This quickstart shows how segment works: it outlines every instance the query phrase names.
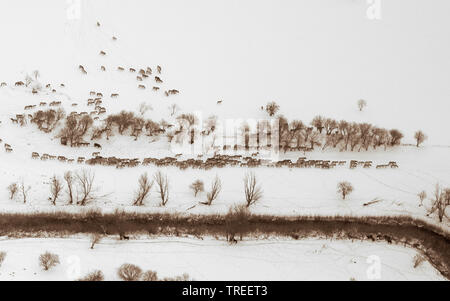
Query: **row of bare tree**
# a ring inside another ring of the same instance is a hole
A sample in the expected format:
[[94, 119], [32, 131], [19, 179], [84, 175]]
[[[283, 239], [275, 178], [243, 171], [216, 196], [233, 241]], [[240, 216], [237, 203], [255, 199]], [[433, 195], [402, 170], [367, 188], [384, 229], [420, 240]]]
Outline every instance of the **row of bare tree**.
[[[156, 182], [158, 192], [161, 199], [161, 206], [165, 206], [168, 202], [169, 190], [169, 184], [167, 176], [158, 171], [154, 175], [152, 180], [150, 180], [146, 172], [139, 177], [138, 183], [139, 187], [135, 194], [132, 205], [141, 206], [150, 194], [151, 189]], [[248, 173], [244, 179], [244, 190], [246, 201], [246, 206], [248, 207], [258, 201], [262, 196], [262, 189], [257, 184], [256, 176], [252, 173]], [[220, 179], [217, 175], [211, 183], [211, 189], [206, 194], [206, 201], [199, 203], [205, 205], [211, 205], [213, 201], [217, 198], [222, 188], [222, 184]], [[190, 185], [190, 189], [192, 189], [196, 198], [199, 193], [204, 191], [204, 183], [200, 180], [196, 180]]]
[[[95, 194], [97, 189], [94, 185], [95, 173], [85, 169], [75, 172], [67, 171], [64, 176], [62, 181], [58, 176], [54, 175], [50, 180], [49, 184], [50, 188], [50, 195], [49, 200], [54, 205], [56, 205], [56, 201], [62, 197], [64, 190], [64, 186], [66, 186], [66, 192], [68, 200], [68, 204], [76, 204], [82, 206], [100, 197]], [[20, 193], [25, 204], [27, 201], [28, 193], [32, 187], [25, 184], [23, 180], [19, 183], [12, 183], [7, 188], [11, 200], [15, 198], [18, 193]]]
[[45, 111], [41, 110], [35, 112], [32, 117], [31, 122], [36, 124], [40, 130], [47, 132], [50, 132], [55, 128], [59, 121], [65, 117], [65, 113], [63, 109], [59, 108], [56, 110], [50, 109]]
[[117, 130], [120, 135], [124, 135], [126, 131], [130, 129], [130, 134], [137, 140], [140, 135], [145, 131], [147, 136], [153, 136], [163, 132], [168, 125], [164, 122], [158, 123], [150, 119], [145, 119], [141, 116], [137, 116], [132, 112], [121, 111], [120, 113], [110, 115], [104, 120], [104, 124], [101, 126], [93, 128], [91, 139], [100, 139], [105, 132], [107, 140], [114, 134], [114, 129], [117, 128]]
[[368, 123], [364, 123], [348, 122], [344, 120], [338, 121], [331, 118], [325, 118], [321, 116], [316, 116], [311, 122], [309, 127], [300, 120], [294, 120], [290, 122], [283, 116], [278, 116], [280, 149], [288, 150], [292, 147], [308, 147], [312, 149], [317, 146], [325, 149], [329, 147], [338, 148], [342, 151], [368, 150], [370, 146], [374, 149], [381, 147], [385, 149], [390, 146], [400, 145], [403, 135], [399, 130], [395, 129], [388, 130], [374, 126]]

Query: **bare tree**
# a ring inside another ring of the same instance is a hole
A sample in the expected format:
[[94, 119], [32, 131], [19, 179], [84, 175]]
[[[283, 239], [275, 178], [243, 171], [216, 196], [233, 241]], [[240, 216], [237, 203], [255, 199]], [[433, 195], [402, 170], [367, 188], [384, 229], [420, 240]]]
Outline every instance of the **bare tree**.
[[248, 123], [246, 122], [244, 122], [241, 126], [240, 130], [241, 130], [242, 135], [244, 139], [244, 146], [247, 151], [249, 149], [250, 137], [250, 127]]
[[275, 115], [278, 111], [280, 107], [276, 102], [268, 102], [266, 106], [266, 111], [269, 115], [271, 117]]
[[254, 173], [247, 173], [244, 179], [244, 189], [247, 206], [248, 207], [253, 204], [257, 202], [262, 196], [262, 190], [258, 185], [257, 187], [257, 182], [256, 177]]
[[213, 115], [211, 117], [210, 115], [204, 124], [204, 133], [207, 135], [211, 134], [209, 133], [214, 133], [216, 129], [217, 125], [217, 116]]
[[427, 136], [420, 130], [416, 132], [415, 133], [414, 137], [416, 141], [416, 147], [420, 147], [418, 146], [423, 143], [427, 138]]
[[63, 185], [59, 178], [55, 175], [51, 178], [50, 186], [50, 190], [51, 196], [50, 198], [53, 205], [56, 205], [56, 201], [60, 194], [63, 188]]
[[324, 125], [323, 123], [326, 133], [326, 135], [330, 135], [332, 134], [334, 130], [338, 128], [338, 124], [337, 121], [331, 118], [326, 118], [324, 121]]
[[204, 182], [198, 179], [197, 180], [193, 182], [190, 186], [194, 193], [195, 198], [199, 192], [203, 192], [204, 190]]
[[148, 270], [142, 274], [141, 279], [143, 281], [157, 281], [158, 279], [157, 273], [156, 271]]
[[65, 116], [65, 112], [62, 108], [58, 108], [56, 111], [52, 109], [45, 111], [40, 110], [34, 113], [32, 117], [31, 122], [36, 124], [40, 130], [47, 132], [51, 132], [56, 126], [61, 119]]
[[342, 199], [345, 200], [346, 196], [352, 192], [353, 190], [353, 186], [348, 182], [345, 181], [338, 183], [337, 189], [338, 193], [342, 195]]
[[360, 112], [361, 111], [362, 111], [364, 107], [368, 106], [367, 105], [367, 102], [363, 99], [359, 99], [361, 100], [358, 100], [357, 104]]
[[23, 200], [25, 204], [27, 200], [28, 193], [31, 188], [30, 186], [26, 186], [24, 182], [24, 180], [22, 180], [20, 184], [20, 188], [19, 186], [20, 191], [22, 194]]
[[154, 179], [157, 185], [159, 192], [161, 200], [161, 205], [164, 206], [166, 205], [169, 199], [169, 184], [167, 176], [163, 175], [161, 171], [159, 171], [154, 175]]
[[73, 191], [73, 183], [75, 179], [70, 170], [64, 173], [64, 179], [67, 185], [67, 193], [69, 197], [69, 204], [73, 204], [74, 200]]
[[315, 146], [321, 146], [320, 138], [320, 133], [319, 133], [316, 131], [314, 131], [309, 137], [309, 142], [311, 150], [312, 148], [313, 150]]
[[14, 183], [10, 184], [7, 188], [8, 192], [9, 190], [10, 195], [10, 199], [12, 200], [16, 194], [18, 190], [18, 186], [17, 183]]
[[147, 173], [143, 173], [138, 180], [139, 186], [138, 190], [135, 193], [135, 197], [133, 203], [133, 205], [141, 206], [149, 194], [154, 182], [149, 180]]
[[361, 140], [360, 129], [358, 124], [357, 123], [353, 123], [349, 125], [348, 130], [348, 134], [349, 138], [350, 146], [351, 151], [354, 151], [355, 147], [359, 144]]
[[208, 191], [206, 196], [207, 198], [207, 202], [203, 202], [202, 204], [209, 205], [211, 205], [213, 201], [217, 198], [219, 193], [220, 193], [222, 187], [221, 182], [217, 174], [211, 186], [211, 190], [209, 192]]
[[423, 206], [423, 201], [426, 199], [427, 195], [425, 191], [422, 191], [417, 194], [417, 195], [419, 198], [420, 202], [420, 206]]
[[139, 117], [135, 117], [131, 126], [132, 130], [131, 136], [134, 136], [136, 141], [142, 132], [143, 129], [145, 125], [145, 121], [143, 118]]
[[372, 125], [367, 123], [361, 123], [357, 125], [359, 126], [360, 141], [361, 145], [359, 150], [361, 150], [361, 148], [365, 148], [367, 151], [372, 141], [373, 136], [371, 135], [371, 131]]
[[93, 233], [91, 236], [91, 244], [90, 249], [93, 249], [95, 245], [95, 244], [99, 243], [102, 237], [102, 235], [98, 233]]
[[83, 206], [87, 204], [88, 202], [93, 200], [96, 198], [93, 194], [94, 190], [94, 185], [95, 173], [90, 172], [89, 170], [83, 169], [75, 174], [75, 177], [77, 181], [78, 187], [78, 194], [81, 196], [79, 201], [77, 201], [77, 204]]
[[431, 200], [432, 204], [431, 203], [432, 207], [428, 210], [428, 215], [432, 214], [432, 213], [436, 212], [438, 216], [440, 222], [442, 222], [444, 217], [448, 217], [446, 213], [447, 208], [450, 204], [450, 189], [448, 188], [444, 190], [439, 184], [436, 184], [435, 189], [434, 195], [434, 199]]
[[317, 116], [315, 116], [311, 122], [311, 125], [315, 127], [319, 132], [320, 133], [321, 133], [325, 126], [325, 118], [319, 115]]
[[118, 126], [118, 130], [121, 135], [133, 124], [134, 120], [134, 114], [135, 113], [131, 112], [122, 111], [118, 114], [108, 116], [110, 117], [110, 121]]

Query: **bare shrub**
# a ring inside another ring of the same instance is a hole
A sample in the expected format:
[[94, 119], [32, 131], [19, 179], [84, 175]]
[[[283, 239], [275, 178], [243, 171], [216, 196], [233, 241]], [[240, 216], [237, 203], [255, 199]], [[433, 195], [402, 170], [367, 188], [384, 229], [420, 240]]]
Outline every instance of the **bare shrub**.
[[197, 180], [193, 182], [190, 186], [194, 193], [195, 198], [199, 192], [203, 192], [204, 190], [204, 182], [198, 179]]
[[71, 171], [67, 171], [64, 175], [64, 179], [67, 185], [67, 192], [69, 199], [69, 204], [73, 204], [74, 200], [73, 191], [73, 184], [75, 179]]
[[95, 245], [95, 244], [99, 243], [102, 238], [102, 235], [98, 233], [95, 233], [91, 235], [91, 244], [90, 249], [93, 249]]
[[8, 192], [9, 191], [11, 201], [14, 198], [19, 188], [18, 187], [17, 183], [14, 183], [10, 184], [7, 188]]
[[248, 207], [253, 204], [257, 201], [262, 197], [262, 190], [258, 185], [257, 187], [257, 182], [256, 177], [254, 173], [249, 173], [245, 176], [244, 181], [244, 191], [247, 205], [246, 206]]
[[432, 214], [432, 213], [436, 212], [439, 219], [439, 222], [442, 222], [444, 217], [448, 217], [446, 211], [447, 208], [450, 204], [450, 188], [444, 189], [438, 184], [436, 184], [435, 188], [434, 197], [431, 201], [432, 205], [430, 209], [428, 209], [428, 215]]
[[141, 279], [143, 281], [158, 281], [158, 279], [157, 272], [150, 270], [148, 270], [142, 274]]
[[398, 130], [396, 129], [392, 129], [389, 131], [390, 137], [390, 145], [392, 146], [399, 145], [401, 143], [401, 139], [405, 136]]
[[157, 185], [159, 192], [161, 200], [161, 205], [164, 206], [166, 205], [169, 199], [169, 183], [168, 179], [166, 175], [163, 175], [161, 171], [159, 171], [154, 175], [154, 179]]
[[271, 117], [275, 115], [278, 111], [280, 107], [276, 102], [268, 102], [266, 106], [266, 111]]
[[422, 191], [417, 194], [417, 195], [420, 201], [420, 206], [423, 206], [423, 201], [426, 199], [427, 195], [425, 191]]
[[79, 279], [79, 281], [102, 281], [104, 280], [104, 276], [103, 272], [99, 270], [95, 270], [95, 271], [89, 273], [85, 276]]
[[56, 201], [57, 199], [60, 195], [63, 188], [63, 185], [59, 178], [55, 175], [54, 175], [51, 180], [50, 185], [50, 190], [51, 196], [50, 198], [53, 205], [56, 205]]
[[220, 193], [222, 187], [221, 182], [218, 176], [216, 176], [211, 186], [211, 190], [209, 192], [208, 191], [206, 196], [208, 201], [202, 204], [211, 205], [213, 201], [217, 198], [219, 193]]
[[368, 106], [367, 105], [367, 103], [364, 99], [360, 99], [359, 101], [358, 99], [357, 105], [359, 109], [359, 111], [362, 111], [364, 107]]
[[344, 181], [339, 183], [338, 182], [337, 188], [337, 192], [341, 195], [343, 200], [345, 200], [346, 196], [352, 192], [354, 188], [353, 188], [352, 184], [346, 181]]
[[325, 118], [319, 115], [317, 116], [315, 116], [311, 122], [311, 125], [316, 128], [319, 132], [320, 133], [321, 133], [325, 126]]
[[133, 205], [141, 206], [149, 194], [154, 182], [149, 180], [147, 173], [143, 173], [138, 180], [139, 186], [138, 190], [135, 193], [135, 197], [133, 203]]
[[423, 263], [426, 259], [420, 254], [416, 254], [413, 259], [413, 267], [416, 268]]
[[1, 251], [0, 254], [0, 268], [5, 259], [7, 254], [6, 252]]
[[427, 136], [420, 130], [416, 132], [415, 133], [414, 137], [416, 141], [416, 147], [420, 147], [418, 146], [423, 143], [427, 138]]
[[55, 254], [53, 254], [47, 251], [43, 254], [41, 254], [39, 258], [39, 262], [42, 268], [46, 271], [54, 267], [60, 263], [59, 258], [59, 256]]
[[80, 196], [80, 200], [76, 203], [82, 206], [86, 205], [89, 202], [97, 198], [93, 195], [94, 189], [94, 185], [95, 173], [90, 172], [89, 170], [83, 169], [75, 174], [78, 186], [78, 193]]
[[31, 186], [26, 186], [24, 182], [24, 180], [22, 180], [21, 184], [20, 182], [20, 186], [19, 188], [23, 198], [23, 202], [26, 203], [29, 190], [31, 189]]
[[131, 264], [126, 263], [122, 265], [121, 265], [118, 270], [118, 275], [122, 280], [127, 281], [138, 281], [140, 278], [142, 274], [142, 270], [138, 266]]

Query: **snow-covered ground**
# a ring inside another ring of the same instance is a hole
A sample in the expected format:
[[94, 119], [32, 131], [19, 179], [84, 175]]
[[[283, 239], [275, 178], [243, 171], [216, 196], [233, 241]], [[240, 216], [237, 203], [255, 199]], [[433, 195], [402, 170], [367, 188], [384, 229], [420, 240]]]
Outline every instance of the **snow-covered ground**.
[[[215, 168], [207, 171], [195, 169], [180, 170], [175, 167], [158, 168], [154, 166], [140, 166], [133, 168], [116, 169], [115, 167], [95, 166], [36, 160], [30, 159], [31, 147], [40, 152], [50, 151], [70, 157], [82, 154], [80, 150], [61, 146], [55, 141], [51, 146], [39, 144], [39, 141], [45, 141], [46, 136], [41, 138], [37, 133], [38, 138], [33, 135], [26, 135], [16, 139], [18, 146], [13, 153], [0, 153], [0, 161], [2, 165], [0, 172], [1, 183], [4, 188], [11, 183], [24, 181], [26, 185], [31, 187], [26, 204], [21, 200], [20, 193], [14, 200], [10, 200], [6, 189], [0, 192], [1, 198], [0, 206], [2, 211], [17, 212], [64, 210], [74, 211], [79, 210], [80, 206], [68, 205], [65, 191], [57, 201], [54, 207], [48, 199], [50, 195], [50, 177], [56, 175], [61, 178], [66, 170], [77, 171], [85, 168], [95, 172], [96, 195], [103, 196], [88, 205], [112, 212], [116, 208], [140, 212], [159, 211], [185, 213], [208, 213], [225, 212], [233, 205], [245, 202], [243, 177], [250, 170], [243, 168]], [[424, 189], [431, 198], [436, 182], [447, 188], [450, 184], [450, 161], [442, 159], [450, 156], [450, 148], [428, 147], [418, 149], [404, 146], [394, 150], [385, 152], [355, 153], [315, 152], [307, 154], [308, 158], [347, 160], [351, 159], [366, 160], [383, 163], [393, 160], [399, 163], [400, 168], [383, 170], [358, 168], [351, 170], [346, 166], [328, 170], [303, 168], [276, 168], [262, 167], [251, 169], [255, 174], [263, 190], [263, 198], [251, 207], [252, 212], [257, 213], [291, 215], [314, 214], [389, 215], [406, 214], [424, 218], [430, 205], [427, 199], [421, 207], [417, 194]], [[145, 172], [151, 176], [159, 169], [169, 176], [170, 194], [169, 201], [165, 207], [161, 207], [159, 198], [154, 185], [149, 197], [141, 207], [132, 206], [132, 201], [139, 176]], [[194, 180], [199, 179], [205, 181], [205, 189], [209, 190], [212, 180], [217, 174], [222, 180], [222, 190], [211, 206], [200, 205], [199, 201], [205, 201], [205, 193], [201, 193], [195, 198], [189, 186]], [[345, 200], [340, 199], [336, 191], [337, 183], [344, 180], [352, 183], [355, 189]], [[139, 152], [139, 148], [123, 148], [114, 145], [107, 149], [117, 155], [134, 152], [132, 157], [145, 154]], [[290, 153], [288, 157], [303, 156], [299, 153]], [[368, 206], [363, 205], [374, 200], [380, 201]], [[139, 142], [130, 141], [129, 142], [140, 146]], [[9, 136], [12, 132], [1, 132]]]
[[[368, 20], [366, 1], [302, 1], [160, 0], [144, 1], [98, 0], [94, 1], [16, 0], [0, 4], [0, 84], [0, 92], [0, 212], [29, 212], [58, 210], [79, 211], [80, 207], [67, 204], [67, 195], [63, 193], [54, 207], [50, 202], [50, 177], [85, 168], [95, 173], [95, 194], [101, 197], [87, 205], [108, 212], [118, 208], [130, 211], [205, 214], [227, 212], [232, 205], [244, 203], [244, 177], [249, 169], [239, 167], [207, 170], [147, 167], [123, 168], [92, 166], [30, 159], [32, 151], [70, 158], [90, 157], [94, 151], [105, 157], [136, 158], [174, 156], [166, 137], [152, 138], [143, 135], [136, 140], [128, 135], [100, 139], [101, 150], [93, 147], [75, 148], [61, 145], [58, 136], [61, 124], [52, 133], [44, 133], [29, 123], [22, 127], [9, 120], [19, 114], [32, 114], [37, 110], [50, 108], [39, 103], [59, 101], [66, 113], [94, 111], [87, 103], [91, 91], [100, 92], [106, 112], [93, 125], [99, 125], [105, 116], [125, 110], [138, 114], [142, 103], [150, 107], [141, 117], [157, 121], [164, 120], [174, 124], [177, 114], [195, 112], [205, 118], [214, 115], [220, 119], [266, 119], [268, 114], [259, 108], [272, 100], [280, 105], [280, 114], [309, 123], [315, 115], [356, 122], [369, 122], [378, 127], [397, 128], [405, 134], [404, 144], [414, 143], [413, 132], [422, 128], [429, 138], [421, 148], [405, 145], [382, 151], [340, 152], [336, 150], [316, 150], [310, 153], [290, 152], [280, 155], [280, 159], [296, 159], [302, 156], [312, 159], [347, 161], [347, 165], [329, 170], [261, 167], [253, 169], [264, 195], [250, 210], [254, 213], [284, 215], [409, 215], [437, 223], [436, 216], [426, 217], [429, 199], [420, 207], [417, 194], [424, 189], [431, 198], [436, 184], [450, 188], [450, 143], [446, 122], [450, 109], [448, 81], [450, 77], [448, 10], [450, 6], [447, 0], [435, 0], [433, 5], [420, 1], [383, 1], [382, 20]], [[8, 250], [8, 257], [0, 269], [0, 279], [65, 279], [65, 263], [50, 272], [41, 272], [37, 265], [37, 256], [48, 248], [65, 259], [72, 254], [80, 257], [84, 274], [90, 269], [102, 269], [108, 279], [115, 279], [115, 269], [123, 262], [138, 263], [142, 268], [157, 270], [162, 276], [175, 276], [186, 272], [198, 280], [274, 280], [315, 279], [364, 280], [369, 253], [382, 258], [382, 280], [442, 279], [427, 263], [412, 269], [413, 250], [380, 243], [358, 243], [310, 240], [302, 241], [247, 241], [232, 247], [213, 240], [170, 239], [140, 240], [123, 243], [106, 239], [93, 250], [88, 249], [88, 239], [25, 239], [0, 241], [0, 251]], [[143, 207], [130, 206], [139, 176], [145, 172], [152, 176], [158, 169], [167, 174], [170, 184], [169, 202], [162, 208], [154, 187]], [[216, 175], [222, 180], [222, 191], [210, 207], [198, 203], [206, 198], [204, 192], [195, 198], [188, 186], [196, 179], [204, 180], [207, 191]], [[374, 165], [397, 161], [399, 169], [348, 169], [349, 160], [373, 161]], [[10, 201], [6, 187], [15, 181], [30, 187], [26, 205], [19, 196]], [[161, 85], [152, 77], [137, 82], [137, 74], [128, 70], [151, 67], [156, 74], [156, 65], [162, 66]], [[351, 182], [355, 191], [342, 201], [335, 191], [339, 181]], [[24, 79], [38, 69], [40, 75], [27, 87], [17, 87], [13, 84]], [[367, 99], [368, 105], [361, 113], [355, 104], [358, 99]], [[166, 97], [163, 91], [176, 88], [181, 93]], [[38, 85], [44, 87], [34, 96], [30, 89]], [[180, 109], [174, 115], [168, 107], [174, 104]], [[11, 145], [13, 152], [5, 153], [4, 144]], [[80, 73], [79, 64], [85, 67], [87, 74]], [[36, 105], [35, 109], [25, 110], [28, 105]], [[441, 224], [448, 229], [448, 219]]]
[[[187, 238], [166, 238], [133, 240], [124, 242], [112, 239], [104, 239], [91, 250], [89, 238], [61, 238], [0, 240], [0, 251], [8, 252], [6, 258], [0, 269], [0, 280], [72, 280], [95, 270], [102, 270], [106, 280], [119, 280], [117, 276], [117, 268], [124, 263], [136, 264], [144, 270], [155, 270], [160, 278], [177, 276], [186, 273], [195, 280], [234, 280], [344, 280], [446, 280], [426, 261], [414, 269], [413, 258], [417, 254], [415, 250], [385, 243], [335, 241], [311, 239], [298, 241], [278, 239], [246, 241], [231, 246], [222, 241], [206, 238], [202, 240]], [[38, 262], [38, 256], [46, 251], [59, 255], [61, 264], [48, 271], [43, 271]]]

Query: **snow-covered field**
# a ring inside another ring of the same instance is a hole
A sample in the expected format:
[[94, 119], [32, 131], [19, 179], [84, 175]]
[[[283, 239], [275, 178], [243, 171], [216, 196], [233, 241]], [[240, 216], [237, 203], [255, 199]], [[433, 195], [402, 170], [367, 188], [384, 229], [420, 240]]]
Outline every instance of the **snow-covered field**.
[[[427, 199], [421, 207], [417, 194], [424, 189], [431, 198], [436, 182], [446, 187], [450, 184], [450, 161], [441, 159], [450, 155], [450, 148], [428, 147], [419, 149], [405, 146], [388, 152], [352, 153], [314, 152], [306, 156], [315, 159], [360, 159], [383, 163], [393, 160], [399, 163], [399, 168], [386, 170], [357, 168], [350, 171], [347, 165], [328, 170], [309, 168], [279, 168], [261, 167], [252, 169], [256, 176], [263, 190], [263, 198], [250, 208], [255, 213], [291, 215], [306, 214], [392, 215], [405, 214], [426, 218], [427, 209], [431, 205]], [[56, 210], [79, 210], [79, 206], [67, 204], [67, 196], [64, 191], [54, 207], [48, 199], [50, 195], [50, 179], [54, 174], [61, 178], [66, 170], [91, 169], [95, 174], [96, 194], [102, 197], [90, 203], [90, 207], [97, 207], [105, 211], [112, 211], [116, 208], [139, 212], [158, 211], [185, 213], [224, 213], [233, 205], [245, 203], [243, 177], [249, 170], [245, 168], [215, 168], [207, 171], [195, 169], [180, 170], [175, 167], [158, 168], [154, 166], [140, 166], [132, 168], [117, 169], [112, 167], [62, 163], [55, 161], [32, 160], [27, 150], [26, 135], [18, 139], [18, 145], [13, 153], [0, 153], [0, 160], [2, 164], [0, 175], [4, 188], [11, 183], [23, 181], [30, 188], [26, 205], [18, 195], [13, 201], [9, 199], [7, 189], [2, 191], [1, 211], [13, 212], [51, 211]], [[151, 176], [159, 169], [169, 176], [170, 194], [169, 201], [165, 207], [160, 207], [160, 200], [155, 187], [151, 190], [150, 196], [141, 207], [132, 206], [133, 196], [138, 187], [137, 180], [145, 172]], [[200, 193], [196, 198], [189, 186], [196, 179], [203, 180], [208, 190], [215, 175], [220, 176], [222, 183], [222, 190], [211, 206], [199, 205], [207, 199], [205, 193]], [[336, 191], [337, 183], [344, 180], [351, 182], [356, 190], [345, 200], [340, 199]], [[60, 146], [56, 142], [49, 146], [44, 146], [44, 151], [53, 149], [55, 153], [76, 156], [79, 150]], [[113, 146], [107, 150], [125, 154], [128, 150]], [[41, 151], [34, 138], [28, 139], [36, 150]], [[287, 157], [303, 156], [299, 153], [289, 153]], [[129, 152], [135, 151], [134, 155], [139, 156], [138, 150], [129, 148]], [[363, 205], [374, 200], [379, 201], [369, 206]], [[436, 217], [432, 216], [428, 220], [436, 221]]]
[[[282, 280], [386, 280], [445, 280], [426, 260], [416, 268], [413, 267], [413, 257], [417, 254], [415, 250], [385, 243], [377, 243], [319, 240], [311, 239], [299, 241], [279, 240], [247, 241], [231, 246], [224, 242], [206, 238], [202, 240], [186, 238], [166, 238], [133, 240], [125, 242], [112, 239], [104, 239], [91, 250], [89, 238], [67, 238], [61, 239], [47, 238], [39, 239], [0, 240], [0, 251], [7, 251], [7, 256], [0, 269], [0, 280], [72, 280], [95, 270], [102, 270], [106, 280], [119, 280], [116, 269], [124, 263], [135, 264], [143, 269], [156, 271], [160, 278], [177, 276], [186, 273], [195, 280], [241, 281]], [[59, 255], [61, 264], [48, 271], [43, 271], [39, 265], [38, 256], [46, 251]]]

